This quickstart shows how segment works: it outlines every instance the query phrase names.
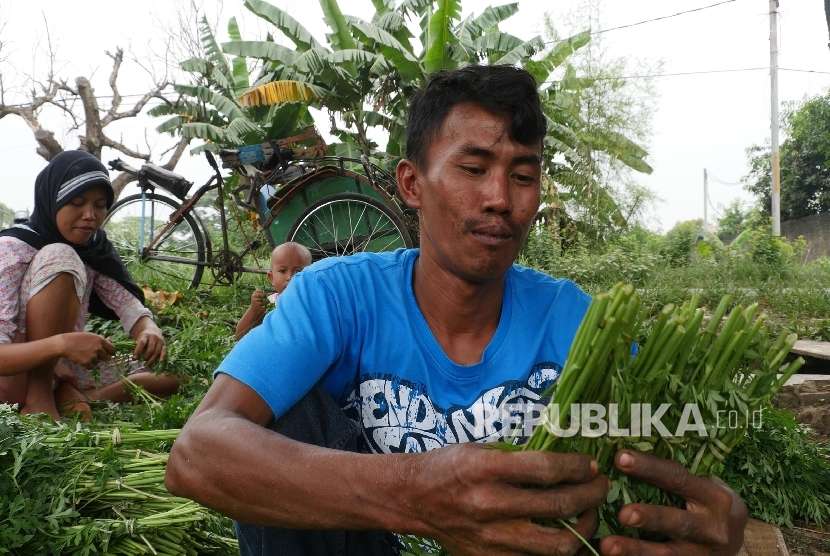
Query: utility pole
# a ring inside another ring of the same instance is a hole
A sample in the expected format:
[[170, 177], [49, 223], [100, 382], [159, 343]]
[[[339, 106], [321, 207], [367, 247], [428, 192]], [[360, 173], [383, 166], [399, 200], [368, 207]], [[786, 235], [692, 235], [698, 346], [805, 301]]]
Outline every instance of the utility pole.
[[707, 169], [704, 168], [704, 183], [703, 192], [704, 190], [703, 198], [704, 210], [703, 229], [704, 233], [708, 232], [708, 174]]
[[772, 220], [772, 236], [780, 236], [780, 166], [779, 143], [779, 112], [778, 89], [778, 33], [777, 29], [779, 0], [769, 0], [770, 34], [770, 72], [771, 94], [771, 158], [772, 180], [771, 208]]

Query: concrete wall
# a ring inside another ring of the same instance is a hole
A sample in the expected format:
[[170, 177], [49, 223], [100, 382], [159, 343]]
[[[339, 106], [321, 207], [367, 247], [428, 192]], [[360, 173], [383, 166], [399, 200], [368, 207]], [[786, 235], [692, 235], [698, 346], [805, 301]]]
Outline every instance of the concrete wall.
[[[825, 212], [820, 214], [798, 219], [787, 221], [781, 223], [781, 235], [789, 240], [796, 240], [800, 235], [804, 237], [808, 245], [805, 262], [814, 260], [822, 256], [830, 256], [830, 212]], [[736, 235], [731, 234], [720, 238], [727, 246], [735, 239]]]
[[808, 246], [805, 261], [808, 262], [816, 259], [823, 255], [830, 256], [830, 211], [819, 214], [799, 219], [787, 221], [781, 223], [781, 235], [790, 240], [794, 240], [800, 236], [804, 236]]

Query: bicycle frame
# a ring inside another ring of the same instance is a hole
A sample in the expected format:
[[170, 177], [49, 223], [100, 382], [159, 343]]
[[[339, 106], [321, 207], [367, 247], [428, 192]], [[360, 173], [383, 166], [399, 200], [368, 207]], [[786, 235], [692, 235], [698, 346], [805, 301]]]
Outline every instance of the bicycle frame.
[[[214, 172], [212, 176], [187, 199], [186, 192], [191, 184], [185, 181], [186, 188], [176, 193], [177, 180], [185, 180], [181, 176], [165, 175], [163, 168], [157, 168], [151, 173], [134, 169], [119, 160], [110, 163], [112, 168], [127, 172], [137, 178], [141, 189], [140, 232], [138, 255], [140, 260], [189, 265], [195, 267], [219, 269], [214, 275], [214, 283], [233, 283], [241, 273], [267, 274], [269, 269], [243, 265], [243, 257], [260, 248], [259, 238], [251, 242], [243, 231], [247, 247], [240, 253], [232, 250], [229, 242], [228, 217], [226, 213], [225, 196], [233, 197], [239, 205], [251, 210], [255, 213], [271, 247], [283, 239], [274, 236], [271, 227], [284, 207], [304, 191], [307, 186], [322, 178], [337, 176], [353, 180], [358, 194], [365, 194], [361, 187], [374, 190], [376, 198], [396, 213], [405, 212], [405, 206], [394, 183], [394, 179], [381, 169], [374, 166], [365, 155], [358, 159], [321, 156], [305, 159], [301, 158], [292, 160], [290, 165], [302, 166], [303, 172], [298, 175], [277, 181], [258, 174], [247, 186], [248, 190], [244, 201], [237, 196], [242, 187], [236, 190], [227, 189], [220, 170], [212, 153], [204, 152]], [[180, 224], [186, 220], [195, 220], [198, 225], [190, 224], [190, 228], [204, 238], [205, 257], [191, 258], [180, 256], [175, 250], [164, 252], [163, 243], [169, 239]], [[214, 250], [211, 244], [211, 235], [196, 211], [196, 204], [214, 187], [217, 191], [216, 207], [219, 213], [222, 240], [220, 249]], [[156, 234], [155, 205], [148, 196], [158, 187], [172, 193], [178, 201], [173, 203], [174, 211]], [[278, 187], [274, 204], [266, 204], [259, 192], [267, 183]], [[148, 217], [150, 237], [145, 239]], [[152, 203], [148, 212], [146, 202]]]
[[[138, 177], [139, 185], [141, 189], [142, 199], [140, 230], [141, 234], [139, 248], [142, 258], [160, 261], [215, 268], [224, 266], [211, 260], [197, 261], [188, 258], [154, 254], [153, 250], [156, 245], [165, 239], [173, 229], [181, 220], [184, 214], [191, 211], [195, 214], [194, 206], [209, 190], [217, 189], [217, 197], [222, 233], [224, 251], [230, 251], [227, 230], [227, 221], [224, 201], [225, 193], [221, 174], [212, 156], [208, 156], [208, 160], [214, 170], [214, 175], [189, 198], [181, 204], [180, 208], [172, 215], [167, 223], [155, 237], [150, 238], [150, 243], [144, 246], [144, 238], [146, 217], [146, 193], [155, 189], [155, 186], [133, 169], [123, 164], [123, 170]], [[240, 266], [239, 271], [260, 274], [267, 274], [268, 269], [245, 266]], [[154, 223], [155, 215], [153, 206], [150, 217], [150, 230], [154, 230]], [[210, 237], [206, 238], [208, 245], [208, 253], [210, 256]]]
[[[218, 197], [219, 210], [223, 240], [223, 247], [225, 251], [230, 251], [226, 227], [227, 223], [224, 205], [224, 192], [220, 181], [218, 186], [213, 184], [217, 176], [212, 176], [208, 182], [197, 190], [187, 202], [183, 203], [180, 209], [173, 215], [165, 226], [154, 239], [152, 239], [149, 245], [141, 249], [142, 257], [146, 259], [217, 268], [223, 266], [213, 261], [201, 262], [186, 258], [163, 255], [152, 254], [153, 248], [178, 223], [182, 215], [193, 207], [201, 198], [204, 194], [214, 188], [218, 189]], [[244, 272], [263, 274], [267, 274], [268, 269], [245, 266], [241, 266], [240, 270]]]

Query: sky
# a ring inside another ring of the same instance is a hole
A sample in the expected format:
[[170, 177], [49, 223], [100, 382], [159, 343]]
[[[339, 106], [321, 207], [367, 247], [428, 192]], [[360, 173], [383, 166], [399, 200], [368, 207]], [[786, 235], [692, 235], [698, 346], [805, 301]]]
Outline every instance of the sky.
[[[704, 217], [703, 170], [709, 171], [710, 222], [734, 199], [753, 200], [739, 185], [724, 185], [718, 182], [735, 183], [748, 172], [745, 149], [770, 138], [769, 1], [758, 0], [712, 0], [605, 0], [602, 5], [603, 44], [611, 54], [631, 59], [662, 60], [664, 77], [654, 79], [654, 115], [648, 161], [654, 169], [651, 175], [635, 174], [636, 181], [652, 190], [661, 199], [645, 222], [651, 230], [666, 231], [680, 221]], [[78, 75], [90, 76], [97, 95], [110, 95], [107, 82], [111, 66], [105, 52], [121, 47], [133, 54], [142, 64], [125, 62], [119, 82], [122, 95], [142, 93], [165, 73], [158, 57], [165, 53], [165, 28], [175, 20], [175, 0], [145, 0], [140, 3], [117, 0], [80, 0], [76, 2], [49, 0], [0, 2], [2, 71], [7, 103], [22, 101], [20, 87], [29, 75], [42, 78], [46, 70], [48, 45], [56, 52], [55, 72], [71, 84]], [[779, 66], [793, 71], [779, 72], [779, 96], [781, 103], [797, 101], [825, 92], [830, 83], [830, 53], [822, 0], [780, 0]], [[0, 201], [16, 210], [32, 208], [35, 176], [46, 164], [35, 152], [36, 145], [30, 129], [17, 117], [0, 118], [0, 162], [6, 171], [0, 185]], [[542, 33], [543, 13], [550, 12], [556, 24], [582, 0], [519, 0], [519, 12], [501, 25], [503, 30], [525, 39]], [[108, 128], [113, 138], [144, 151], [151, 149], [154, 163], [167, 159], [161, 154], [175, 142], [172, 138], [154, 133], [155, 120], [140, 116]], [[244, 38], [261, 37], [270, 29], [246, 10], [241, 0], [198, 0], [223, 30], [229, 17], [238, 17]], [[326, 30], [318, 3], [305, 0], [270, 0], [300, 21], [322, 43]], [[202, 157], [185, 157], [176, 169], [198, 185], [208, 179], [211, 171]], [[77, 140], [57, 113], [46, 113], [44, 120], [66, 148], [77, 148]], [[370, 0], [339, 0], [344, 13], [367, 18], [374, 12]], [[464, 15], [504, 1], [463, 0]], [[695, 12], [616, 30], [612, 29], [703, 7]], [[115, 153], [104, 151], [104, 161], [114, 158]], [[318, 127], [324, 132], [327, 122], [321, 119]], [[219, 31], [219, 40], [228, 40], [224, 32]]]

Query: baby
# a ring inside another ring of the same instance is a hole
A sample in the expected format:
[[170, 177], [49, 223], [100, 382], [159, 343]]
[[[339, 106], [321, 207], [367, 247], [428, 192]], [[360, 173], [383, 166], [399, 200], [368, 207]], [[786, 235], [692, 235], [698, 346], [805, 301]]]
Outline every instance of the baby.
[[[270, 270], [267, 275], [276, 292], [268, 296], [266, 300], [276, 303], [278, 296], [284, 291], [295, 274], [312, 263], [312, 257], [310, 251], [303, 245], [293, 242], [286, 242], [275, 247], [271, 254]], [[266, 313], [265, 306], [266, 298], [263, 289], [256, 289], [251, 298], [251, 304], [239, 321], [236, 327], [235, 337], [238, 341], [253, 328], [262, 323]]]

